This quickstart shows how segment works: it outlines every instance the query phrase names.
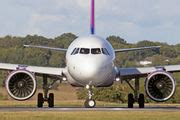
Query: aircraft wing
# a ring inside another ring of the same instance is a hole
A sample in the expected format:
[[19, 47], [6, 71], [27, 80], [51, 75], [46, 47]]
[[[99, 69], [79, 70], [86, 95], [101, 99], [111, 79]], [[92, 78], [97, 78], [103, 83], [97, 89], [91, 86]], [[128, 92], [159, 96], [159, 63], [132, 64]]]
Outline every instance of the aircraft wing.
[[117, 49], [116, 48], [115, 53], [122, 52], [135, 51], [149, 49], [158, 49], [159, 50], [161, 46], [148, 46], [150, 47], [145, 47], [133, 48], [121, 49]]
[[66, 68], [60, 68], [46, 67], [31, 66], [25, 65], [12, 64], [4, 63], [0, 63], [0, 70], [6, 70], [11, 71], [20, 69], [24, 69], [31, 72], [38, 74], [42, 74], [53, 75], [62, 75], [64, 72], [65, 74]]
[[62, 48], [57, 48], [51, 47], [43, 46], [29, 45], [24, 45], [24, 47], [34, 48], [38, 48], [51, 50], [60, 51], [66, 52], [67, 50], [68, 49]]
[[117, 74], [120, 74], [118, 75], [122, 78], [128, 78], [126, 79], [130, 78], [129, 79], [137, 77], [144, 77], [148, 75], [150, 73], [160, 70], [164, 70], [171, 73], [176, 72], [180, 72], [180, 65], [170, 65], [168, 66], [153, 67], [149, 67], [133, 68], [116, 68]]

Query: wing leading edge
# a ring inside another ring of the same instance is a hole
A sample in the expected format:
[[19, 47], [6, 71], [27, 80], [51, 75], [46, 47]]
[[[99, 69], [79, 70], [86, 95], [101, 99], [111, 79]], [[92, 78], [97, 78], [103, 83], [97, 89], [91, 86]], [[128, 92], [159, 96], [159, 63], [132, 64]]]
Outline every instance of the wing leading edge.
[[164, 70], [171, 73], [176, 72], [180, 72], [180, 65], [168, 65], [170, 66], [155, 67], [149, 67], [133, 68], [116, 68], [116, 70], [121, 77], [123, 78], [127, 78], [142, 77], [149, 75], [147, 74], [160, 70]]
[[135, 51], [149, 49], [158, 49], [159, 50], [161, 46], [148, 46], [150, 47], [145, 47], [133, 48], [121, 49], [117, 49], [116, 48], [115, 53], [122, 52]]
[[35, 48], [47, 49], [52, 50], [66, 52], [68, 50], [64, 48], [57, 48], [44, 46], [40, 46], [30, 45], [24, 45], [24, 47]]
[[54, 75], [61, 75], [66, 72], [66, 68], [61, 68], [47, 67], [30, 66], [25, 65], [11, 64], [4, 63], [0, 63], [0, 70], [11, 70], [9, 71], [13, 70], [24, 69], [31, 72], [39, 74], [43, 74]]

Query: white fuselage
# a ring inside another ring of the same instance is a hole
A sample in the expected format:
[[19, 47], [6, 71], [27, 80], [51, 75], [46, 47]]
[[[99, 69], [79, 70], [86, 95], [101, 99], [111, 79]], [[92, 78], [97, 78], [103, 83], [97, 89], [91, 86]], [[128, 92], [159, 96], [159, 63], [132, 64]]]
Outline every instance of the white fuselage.
[[69, 74], [68, 79], [69, 82], [73, 85], [80, 86], [84, 86], [88, 85], [105, 87], [106, 86], [110, 86], [113, 82], [115, 78], [114, 66], [113, 62], [115, 58], [115, 55], [114, 50], [111, 45], [108, 41], [94, 35], [90, 35], [92, 36], [78, 38], [71, 43], [66, 54], [67, 69]]

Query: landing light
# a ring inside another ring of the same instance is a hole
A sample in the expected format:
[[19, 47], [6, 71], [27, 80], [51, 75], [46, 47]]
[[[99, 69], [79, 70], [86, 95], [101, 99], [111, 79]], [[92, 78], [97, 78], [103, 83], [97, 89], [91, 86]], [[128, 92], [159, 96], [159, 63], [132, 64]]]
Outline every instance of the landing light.
[[86, 89], [89, 89], [91, 87], [88, 85], [86, 85]]
[[116, 77], [115, 79], [118, 83], [120, 81], [120, 77]]
[[65, 81], [68, 79], [66, 77], [62, 77], [62, 80]]

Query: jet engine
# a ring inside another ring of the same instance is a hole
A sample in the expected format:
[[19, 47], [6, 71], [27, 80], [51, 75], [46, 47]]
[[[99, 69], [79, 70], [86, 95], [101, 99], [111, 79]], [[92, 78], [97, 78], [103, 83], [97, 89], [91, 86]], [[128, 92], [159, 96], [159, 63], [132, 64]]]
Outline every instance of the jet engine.
[[165, 71], [158, 71], [151, 73], [147, 78], [145, 82], [145, 87], [147, 95], [153, 100], [158, 102], [162, 102], [166, 101], [172, 97], [175, 92], [176, 85], [176, 81], [171, 74]]
[[26, 100], [32, 97], [34, 94], [36, 90], [37, 83], [36, 82], [35, 77], [31, 72], [24, 70], [18, 70], [11, 72], [7, 78], [6, 81], [6, 88], [8, 92], [9, 95], [14, 99], [21, 101]]

